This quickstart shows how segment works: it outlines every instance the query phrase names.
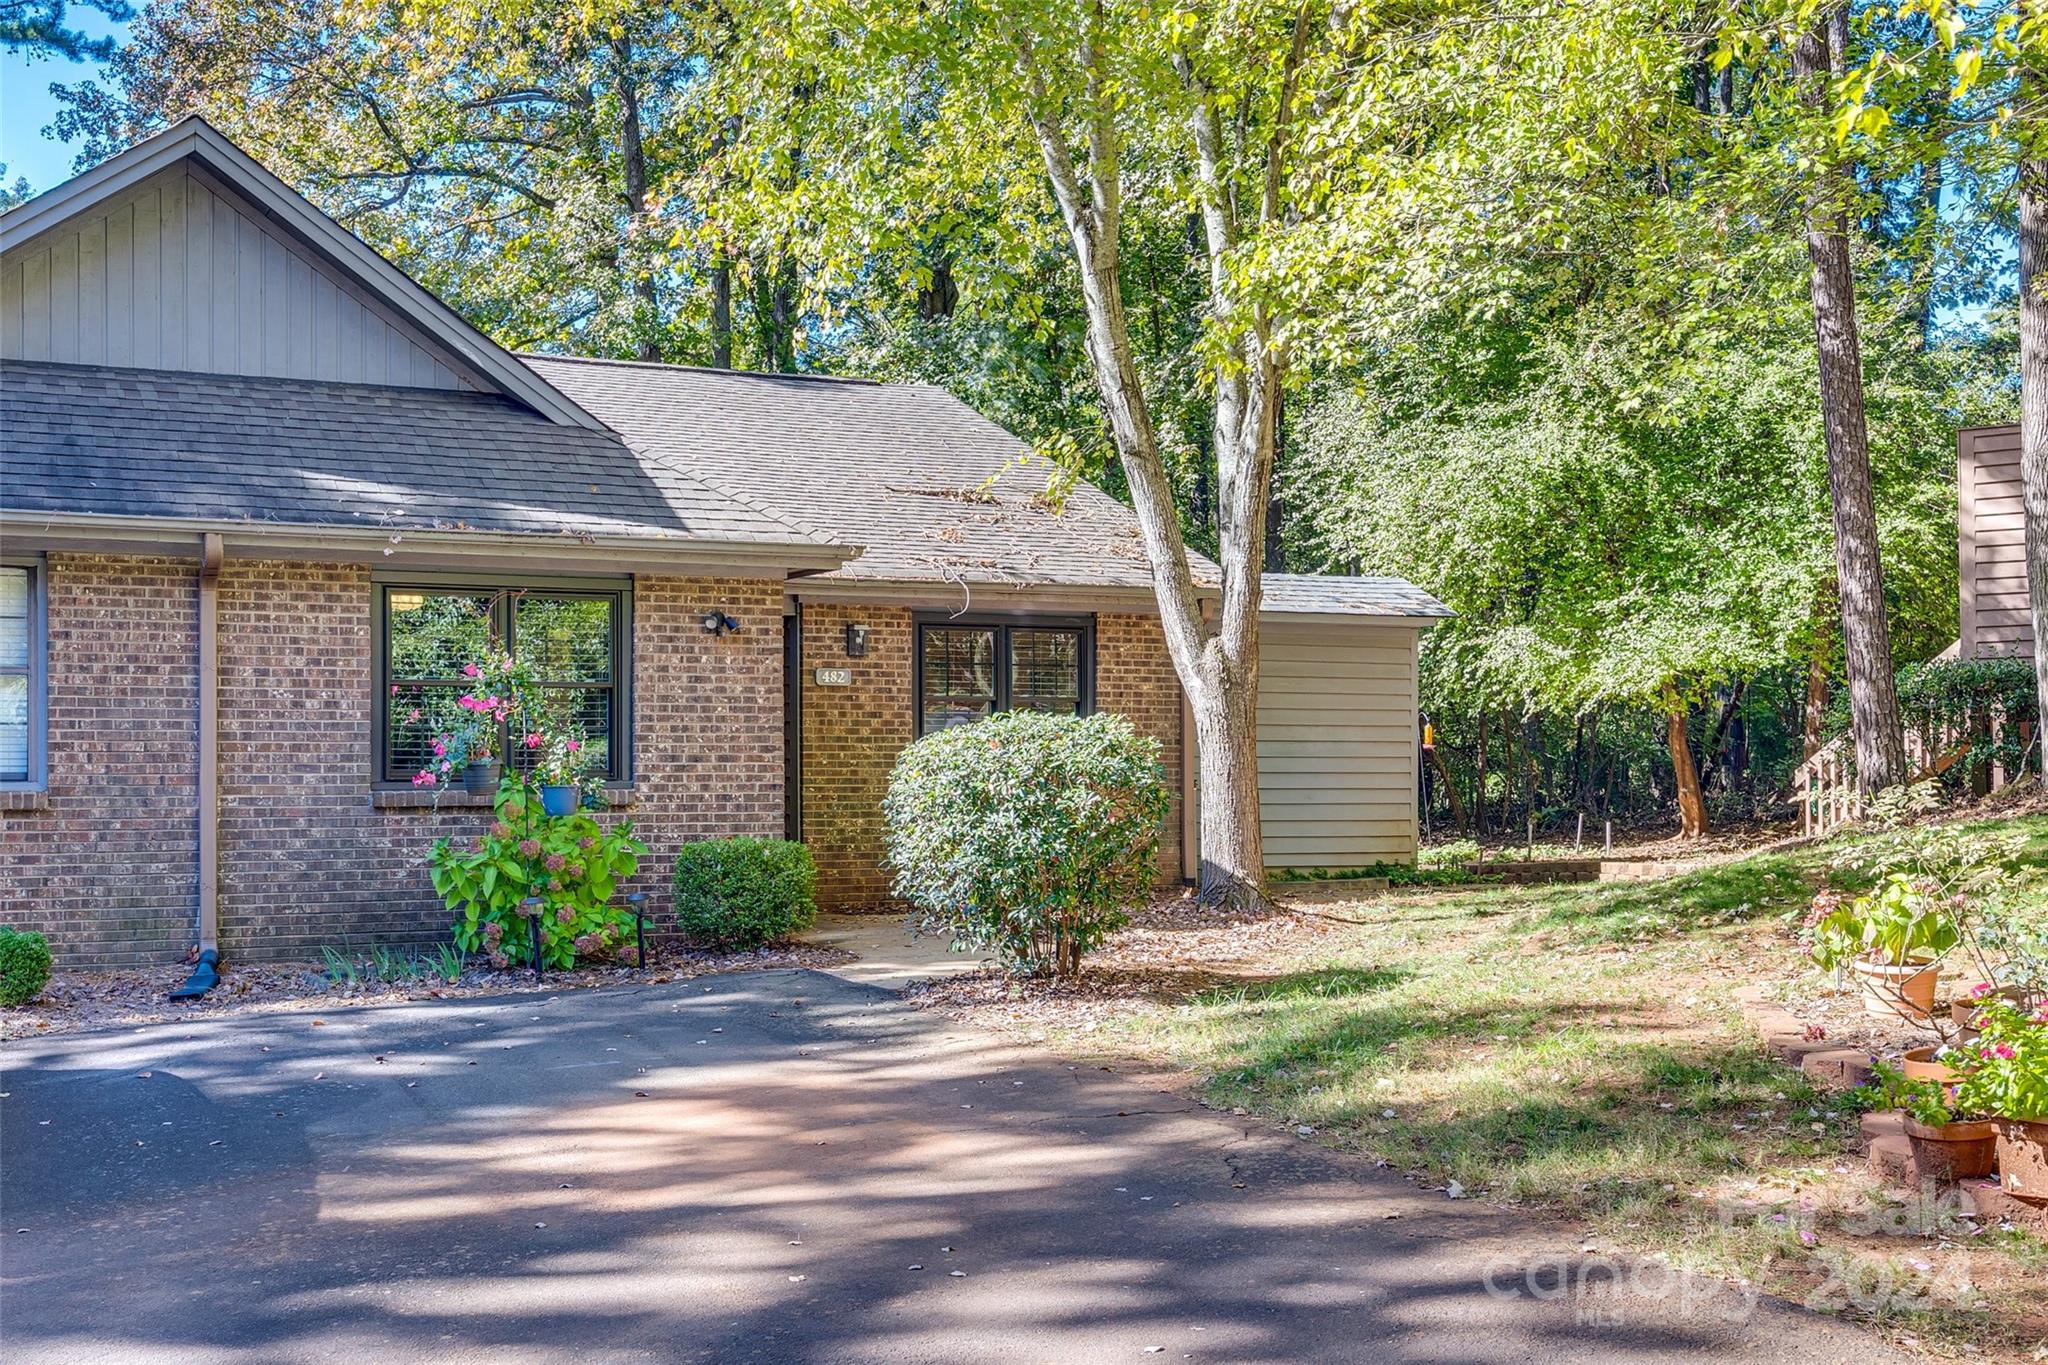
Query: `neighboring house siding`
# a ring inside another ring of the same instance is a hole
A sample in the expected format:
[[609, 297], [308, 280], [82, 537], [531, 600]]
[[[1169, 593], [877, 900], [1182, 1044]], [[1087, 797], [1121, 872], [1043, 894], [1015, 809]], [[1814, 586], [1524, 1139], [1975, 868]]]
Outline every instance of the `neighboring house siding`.
[[[885, 843], [881, 804], [895, 759], [914, 736], [913, 612], [908, 608], [805, 602], [802, 608], [803, 837], [817, 863], [820, 906], [855, 911], [883, 908], [889, 897], [890, 877], [883, 864]], [[1181, 697], [1157, 618], [1141, 615], [1098, 614], [1096, 620], [1095, 689], [1098, 709], [1128, 715], [1141, 732], [1158, 738], [1175, 806], [1163, 832], [1158, 864], [1162, 886], [1180, 878]], [[867, 653], [861, 658], [845, 657], [845, 627], [854, 621], [869, 627]], [[819, 686], [815, 677], [819, 668], [844, 668], [853, 675], [849, 686]]]
[[196, 573], [190, 561], [52, 554], [46, 562], [49, 676], [47, 808], [0, 813], [0, 922], [46, 931], [62, 964], [132, 965], [173, 960], [192, 946], [196, 912]]
[[[472, 837], [490, 818], [483, 809], [383, 809], [372, 807], [370, 576], [367, 567], [228, 560], [220, 585], [221, 940], [227, 959], [310, 958], [323, 945], [437, 942], [451, 923], [428, 882], [425, 857], [436, 836]], [[48, 809], [0, 815], [0, 899], [7, 921], [46, 931], [65, 966], [171, 961], [191, 947], [195, 931], [196, 566], [190, 561], [50, 556], [50, 785]], [[665, 910], [669, 867], [682, 840], [727, 834], [778, 835], [782, 820], [779, 581], [642, 578], [635, 582], [635, 804], [623, 813], [652, 848], [633, 886]], [[714, 605], [744, 622], [741, 632], [712, 638], [699, 620]]]
[[154, 177], [127, 195], [74, 219], [9, 253], [0, 266], [0, 354], [9, 359], [441, 388], [469, 387], [443, 357], [415, 331], [251, 209], [217, 192], [181, 167]]
[[1960, 435], [1958, 457], [1960, 620], [1960, 654], [1964, 659], [2033, 654], [2033, 637], [2029, 619], [2020, 474], [2020, 439], [2017, 425], [1964, 430]]
[[1354, 619], [1316, 625], [1262, 624], [1258, 718], [1261, 813], [1265, 862], [1268, 867], [1357, 867], [1383, 861], [1412, 861], [1416, 850], [1416, 630], [1358, 625]]

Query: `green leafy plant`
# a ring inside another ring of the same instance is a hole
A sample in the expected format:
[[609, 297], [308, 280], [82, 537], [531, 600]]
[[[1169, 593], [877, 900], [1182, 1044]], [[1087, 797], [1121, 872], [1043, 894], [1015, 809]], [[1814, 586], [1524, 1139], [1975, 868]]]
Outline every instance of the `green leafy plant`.
[[357, 964], [352, 956], [331, 946], [323, 946], [321, 950], [325, 969], [325, 975], [330, 987], [355, 984], [359, 975]]
[[1827, 892], [1815, 898], [1809, 924], [1812, 934], [1812, 961], [1831, 971], [1858, 959], [1896, 966], [1936, 960], [1954, 948], [1961, 938], [1951, 901], [1936, 895], [1925, 879], [1892, 872], [1873, 890], [1846, 902], [1838, 893]]
[[0, 1006], [13, 1007], [25, 1004], [35, 999], [48, 983], [52, 966], [52, 958], [45, 935], [34, 931], [22, 931], [0, 925]]
[[[2021, 768], [2026, 746], [2020, 736], [2020, 721], [2033, 719], [2038, 706], [2034, 668], [2031, 659], [2012, 657], [1970, 660], [1941, 659], [1909, 665], [1898, 672], [1896, 683], [1902, 718], [1928, 739], [1930, 751], [1945, 746], [1960, 750], [1958, 761], [1945, 770], [1943, 781], [1952, 785], [1971, 773], [1997, 764], [2011, 771]], [[2004, 718], [1995, 737], [1989, 720], [1995, 715]]]
[[2048, 1004], [2027, 1015], [2007, 1002], [1995, 1000], [1983, 1007], [1978, 1017], [1980, 1034], [1974, 1041], [1957, 1047], [1960, 1074], [1955, 1087], [1958, 1105], [1966, 1111], [2017, 1120], [2048, 1120]]
[[496, 820], [465, 847], [446, 837], [436, 842], [429, 862], [433, 886], [457, 915], [453, 938], [459, 951], [484, 955], [497, 969], [531, 963], [529, 908], [539, 914], [543, 965], [557, 969], [573, 968], [578, 957], [606, 952], [631, 926], [631, 912], [611, 903], [620, 884], [636, 872], [647, 847], [633, 836], [629, 822], [607, 827], [585, 813], [552, 819], [543, 815], [537, 788], [528, 776], [513, 771], [503, 776], [495, 801]]
[[736, 836], [684, 844], [677, 856], [673, 876], [674, 907], [679, 930], [695, 941], [724, 950], [752, 949], [808, 928], [815, 918], [815, 869], [809, 849], [799, 842]]
[[1126, 719], [1106, 713], [1080, 717], [1011, 712], [927, 736], [908, 747], [898, 760], [884, 802], [889, 861], [895, 872], [895, 891], [920, 914], [922, 928], [950, 933], [956, 945], [993, 949], [1013, 971], [1070, 975], [1078, 971], [1082, 956], [1127, 920], [1124, 907], [1145, 895], [1151, 885], [1162, 824], [1172, 808], [1155, 740], [1138, 735]]
[[1866, 1111], [1901, 1110], [1918, 1122], [1931, 1127], [1940, 1127], [1952, 1122], [1963, 1107], [1952, 1102], [1941, 1086], [1930, 1080], [1906, 1078], [1901, 1069], [1882, 1063], [1873, 1066], [1873, 1081], [1849, 1094], [1850, 1102]]
[[1849, 1099], [1854, 1106], [1867, 1111], [1901, 1111], [1919, 1123], [1932, 1127], [1945, 1126], [1963, 1116], [1963, 1111], [1953, 1098], [1952, 1090], [1931, 1079], [1907, 1078], [1901, 1069], [1882, 1062], [1873, 1064], [1873, 1080], [1867, 1085], [1851, 1092]]
[[468, 965], [468, 955], [454, 943], [443, 943], [438, 946], [433, 964], [436, 974], [443, 980], [451, 984], [457, 982]]

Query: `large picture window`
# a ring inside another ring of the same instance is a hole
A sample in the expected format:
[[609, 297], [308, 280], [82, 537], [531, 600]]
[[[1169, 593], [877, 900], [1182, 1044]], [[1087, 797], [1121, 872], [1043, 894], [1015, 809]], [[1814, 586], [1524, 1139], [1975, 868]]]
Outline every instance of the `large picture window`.
[[[387, 583], [377, 587], [379, 739], [378, 768], [381, 781], [408, 784], [415, 773], [431, 765], [433, 742], [465, 716], [457, 701], [472, 685], [462, 672], [464, 665], [507, 652], [534, 669], [561, 714], [571, 715], [583, 735], [594, 772], [613, 782], [629, 776], [629, 706], [625, 693], [631, 590], [625, 585], [591, 586], [544, 583], [491, 586]], [[517, 745], [500, 745], [516, 764], [526, 757]]]
[[24, 564], [0, 565], [0, 787], [39, 787], [43, 780], [44, 701], [46, 684], [40, 568]]
[[1087, 618], [965, 618], [920, 620], [918, 627], [917, 680], [918, 733], [923, 734], [973, 722], [1003, 710], [1032, 710], [1063, 714], [1086, 714], [1093, 705], [1093, 626]]

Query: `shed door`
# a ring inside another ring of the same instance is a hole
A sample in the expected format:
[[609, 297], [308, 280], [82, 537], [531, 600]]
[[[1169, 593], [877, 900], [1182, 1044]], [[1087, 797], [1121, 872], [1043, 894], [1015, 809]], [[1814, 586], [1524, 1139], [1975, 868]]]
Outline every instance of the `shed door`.
[[1346, 622], [1326, 624], [1261, 624], [1258, 726], [1262, 826], [1266, 866], [1342, 868], [1414, 860], [1417, 843], [1417, 765], [1416, 630]]

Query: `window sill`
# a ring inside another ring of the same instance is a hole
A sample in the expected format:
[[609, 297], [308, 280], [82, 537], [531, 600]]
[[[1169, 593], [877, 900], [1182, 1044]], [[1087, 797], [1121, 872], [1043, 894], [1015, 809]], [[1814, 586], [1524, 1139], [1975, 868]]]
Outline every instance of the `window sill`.
[[[462, 790], [407, 788], [375, 788], [368, 794], [371, 808], [389, 810], [440, 809], [490, 809], [494, 802], [494, 794], [475, 794]], [[610, 809], [628, 808], [636, 803], [636, 791], [630, 786], [607, 788], [600, 793], [601, 804]]]
[[47, 810], [50, 804], [47, 789], [18, 788], [14, 789], [0, 789], [0, 813], [27, 812]]

